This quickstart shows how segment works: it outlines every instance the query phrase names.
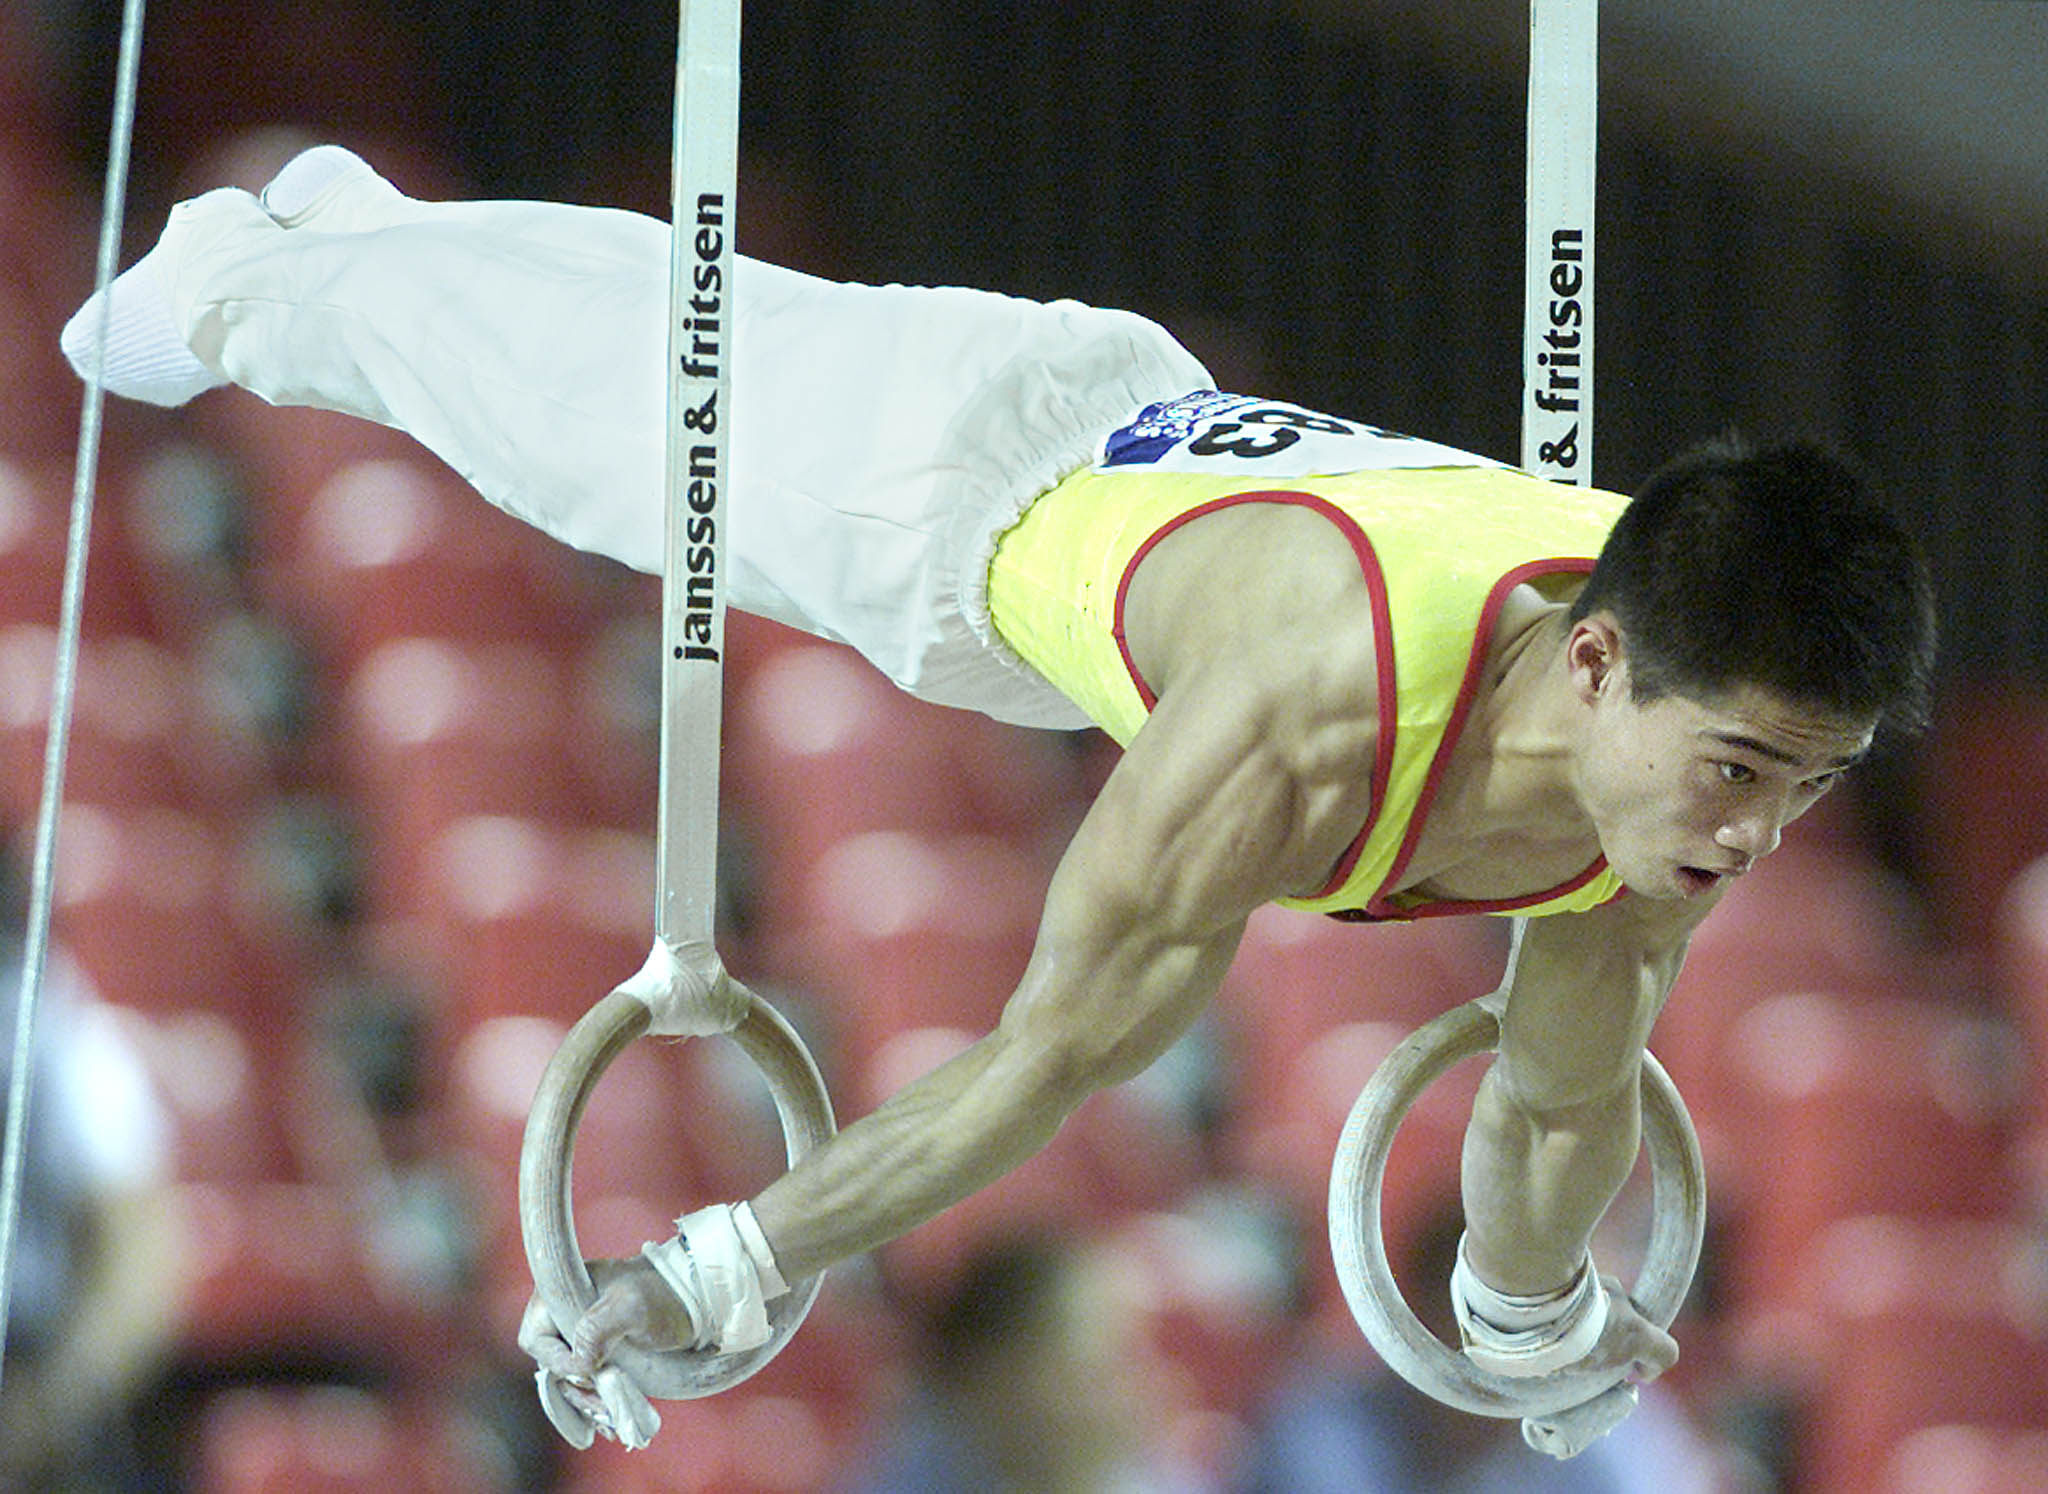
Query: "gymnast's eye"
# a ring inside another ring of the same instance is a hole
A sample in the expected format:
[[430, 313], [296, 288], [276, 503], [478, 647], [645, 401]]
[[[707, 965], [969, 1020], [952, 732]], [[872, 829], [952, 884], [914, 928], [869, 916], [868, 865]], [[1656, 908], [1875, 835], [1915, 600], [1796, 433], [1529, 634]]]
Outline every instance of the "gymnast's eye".
[[1748, 765], [1732, 761], [1720, 761], [1716, 765], [1724, 781], [1735, 784], [1748, 784], [1757, 780], [1756, 770]]

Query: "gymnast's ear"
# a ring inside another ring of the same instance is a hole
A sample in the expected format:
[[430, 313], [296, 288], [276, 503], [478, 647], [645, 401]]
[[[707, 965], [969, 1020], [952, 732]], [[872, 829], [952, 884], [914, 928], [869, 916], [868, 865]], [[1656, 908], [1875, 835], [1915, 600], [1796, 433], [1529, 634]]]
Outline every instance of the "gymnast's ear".
[[1625, 653], [1623, 634], [1613, 614], [1602, 609], [1572, 623], [1565, 644], [1566, 663], [1573, 689], [1583, 704], [1592, 705], [1604, 691], [1616, 688], [1626, 691], [1625, 672], [1622, 668]]

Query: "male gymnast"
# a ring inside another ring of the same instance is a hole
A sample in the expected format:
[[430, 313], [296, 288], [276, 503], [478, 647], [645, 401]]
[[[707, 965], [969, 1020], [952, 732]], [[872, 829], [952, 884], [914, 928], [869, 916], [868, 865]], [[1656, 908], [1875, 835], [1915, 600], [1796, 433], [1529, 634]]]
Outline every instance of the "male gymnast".
[[[1461, 1166], [1467, 1228], [1453, 1293], [1469, 1356], [1510, 1376], [1577, 1366], [1648, 1380], [1675, 1362], [1678, 1347], [1593, 1268], [1588, 1241], [1636, 1157], [1641, 1055], [1696, 924], [1868, 747], [1883, 720], [1912, 725], [1924, 708], [1934, 647], [1930, 582], [1912, 541], [1841, 466], [1807, 446], [1698, 452], [1653, 477], [1633, 499], [1550, 484], [1479, 457], [1279, 402], [1227, 396], [1164, 330], [1131, 314], [961, 290], [839, 285], [745, 259], [691, 313], [733, 356], [730, 603], [851, 644], [913, 694], [1029, 725], [1105, 728], [1127, 748], [1056, 868], [1028, 968], [995, 1029], [815, 1150], [749, 1202], [700, 1209], [635, 1259], [596, 1263], [597, 1302], [574, 1324], [531, 1314], [523, 1342], [576, 1412], [615, 1436], [643, 1436], [642, 1411], [587, 1389], [614, 1346], [740, 1350], [765, 1336], [764, 1303], [792, 1282], [888, 1241], [1027, 1160], [1088, 1095], [1144, 1070], [1215, 995], [1252, 911], [1267, 902], [1370, 919], [1505, 912], [1521, 919], [1507, 973], [1500, 1053], [1479, 1089]], [[630, 213], [548, 204], [415, 202], [343, 149], [301, 154], [259, 196], [224, 188], [178, 206], [156, 247], [113, 285], [105, 378], [112, 391], [170, 406], [229, 382], [276, 402], [333, 408], [410, 431], [495, 503], [573, 545], [659, 571], [662, 548], [668, 226]], [[74, 365], [90, 366], [103, 308], [95, 299], [65, 329]], [[722, 221], [684, 225], [715, 253]]]

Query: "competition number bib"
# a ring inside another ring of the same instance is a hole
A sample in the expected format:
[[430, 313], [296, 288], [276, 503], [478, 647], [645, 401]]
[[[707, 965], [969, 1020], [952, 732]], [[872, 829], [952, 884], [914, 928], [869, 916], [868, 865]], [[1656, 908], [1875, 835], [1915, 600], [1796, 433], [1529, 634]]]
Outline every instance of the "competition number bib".
[[1374, 470], [1445, 467], [1503, 467], [1500, 463], [1440, 444], [1315, 412], [1293, 404], [1205, 390], [1146, 407], [1131, 423], [1109, 435], [1098, 463], [1104, 469], [1146, 468], [1163, 472], [1295, 478]]

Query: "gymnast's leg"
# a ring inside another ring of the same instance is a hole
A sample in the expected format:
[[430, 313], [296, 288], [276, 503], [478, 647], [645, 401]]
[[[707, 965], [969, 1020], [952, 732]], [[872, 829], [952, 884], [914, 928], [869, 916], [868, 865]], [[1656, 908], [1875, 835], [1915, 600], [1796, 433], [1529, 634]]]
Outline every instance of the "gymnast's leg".
[[[175, 207], [157, 247], [115, 283], [107, 378], [110, 391], [173, 405], [217, 384], [236, 383], [273, 403], [333, 409], [407, 430], [494, 502], [567, 542], [654, 571], [660, 563], [668, 233], [659, 221], [617, 211], [538, 203], [435, 204], [411, 201], [346, 151], [302, 155], [259, 197], [221, 188]], [[90, 302], [65, 330], [66, 351], [83, 371], [97, 330], [99, 305]]]
[[[662, 568], [670, 234], [660, 221], [621, 211], [531, 202], [435, 203], [408, 199], [348, 151], [322, 146], [290, 163], [260, 196], [223, 188], [178, 205], [155, 248], [113, 283], [106, 377], [109, 391], [172, 406], [230, 381], [276, 403], [334, 409], [408, 431], [489, 499], [562, 541], [650, 572]], [[713, 315], [732, 364], [729, 603], [853, 646], [907, 690], [1031, 725], [1079, 726], [1075, 708], [996, 645], [971, 595], [995, 539], [1037, 495], [1092, 459], [1103, 436], [1149, 403], [1208, 386], [1207, 372], [1161, 328], [1131, 313], [961, 289], [838, 284], [741, 257]], [[103, 305], [96, 297], [65, 328], [65, 350], [82, 374], [94, 364]]]

